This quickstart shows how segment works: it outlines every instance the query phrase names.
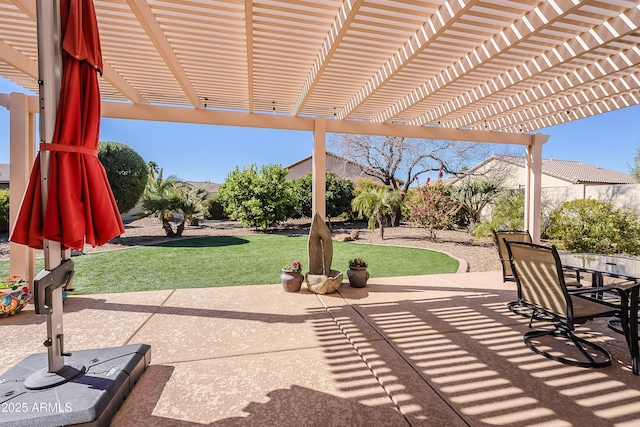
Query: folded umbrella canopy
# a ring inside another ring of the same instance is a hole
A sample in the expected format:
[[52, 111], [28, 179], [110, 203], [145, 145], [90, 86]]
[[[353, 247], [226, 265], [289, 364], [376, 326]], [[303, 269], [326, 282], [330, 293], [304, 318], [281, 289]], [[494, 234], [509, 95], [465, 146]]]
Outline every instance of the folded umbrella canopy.
[[54, 133], [51, 143], [41, 143], [40, 152], [47, 150], [51, 151], [48, 179], [48, 195], [44, 212], [42, 208], [40, 154], [38, 153], [10, 240], [34, 248], [43, 248], [43, 239], [60, 242], [66, 248], [82, 249], [85, 242], [93, 246], [99, 246], [124, 232], [122, 221], [104, 169], [97, 156], [100, 120], [100, 96], [97, 73], [102, 71], [102, 58], [96, 19], [92, 0], [60, 0], [60, 10], [63, 58], [63, 72]]

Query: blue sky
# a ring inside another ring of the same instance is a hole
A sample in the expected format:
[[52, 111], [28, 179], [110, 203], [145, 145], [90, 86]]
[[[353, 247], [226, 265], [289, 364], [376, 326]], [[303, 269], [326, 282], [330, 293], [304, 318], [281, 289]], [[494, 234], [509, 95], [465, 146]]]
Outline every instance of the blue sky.
[[[284, 131], [204, 125], [195, 125], [112, 119], [102, 119], [100, 141], [117, 141], [131, 146], [147, 161], [154, 161], [163, 169], [165, 176], [177, 175], [181, 180], [222, 182], [236, 166], [242, 167], [255, 163], [259, 166], [276, 163], [286, 166], [311, 154], [312, 146], [312, 132]], [[635, 106], [536, 131], [550, 136], [549, 140], [543, 147], [543, 157], [561, 160], [574, 160], [627, 173], [634, 158], [636, 145], [640, 139], [640, 106]], [[0, 106], [0, 163], [9, 163], [9, 112]], [[20, 92], [29, 93], [20, 87], [0, 77], [0, 93]]]

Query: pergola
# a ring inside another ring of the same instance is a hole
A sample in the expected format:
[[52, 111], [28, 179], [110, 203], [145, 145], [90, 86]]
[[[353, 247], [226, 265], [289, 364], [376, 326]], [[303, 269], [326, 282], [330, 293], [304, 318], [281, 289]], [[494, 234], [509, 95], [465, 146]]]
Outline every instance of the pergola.
[[[534, 131], [553, 125], [640, 104], [640, 3], [636, 0], [183, 0], [95, 0], [104, 61], [101, 89], [103, 117], [309, 131], [313, 132], [313, 209], [324, 215], [325, 134], [334, 132], [521, 145], [526, 147], [528, 175], [525, 203], [525, 225], [535, 237], [539, 235], [541, 157], [547, 137]], [[35, 0], [0, 0], [0, 75], [37, 93], [39, 76]], [[40, 109], [38, 98], [15, 93], [0, 95], [0, 105], [10, 110], [11, 220], [13, 224], [34, 158], [35, 138], [34, 118]], [[33, 277], [33, 252], [16, 244], [11, 248], [12, 272]]]

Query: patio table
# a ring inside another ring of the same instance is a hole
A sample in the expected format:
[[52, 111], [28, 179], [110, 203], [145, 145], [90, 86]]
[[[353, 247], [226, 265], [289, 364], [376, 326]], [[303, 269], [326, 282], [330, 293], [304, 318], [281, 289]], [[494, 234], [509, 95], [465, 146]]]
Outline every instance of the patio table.
[[638, 313], [640, 282], [640, 260], [616, 256], [588, 253], [568, 253], [559, 255], [564, 268], [576, 271], [591, 273], [593, 278], [593, 286], [603, 286], [603, 276], [625, 279], [625, 282], [608, 285], [614, 288], [620, 289], [628, 294], [629, 326], [629, 336], [626, 337], [631, 356], [633, 374], [640, 375], [640, 351], [638, 343]]

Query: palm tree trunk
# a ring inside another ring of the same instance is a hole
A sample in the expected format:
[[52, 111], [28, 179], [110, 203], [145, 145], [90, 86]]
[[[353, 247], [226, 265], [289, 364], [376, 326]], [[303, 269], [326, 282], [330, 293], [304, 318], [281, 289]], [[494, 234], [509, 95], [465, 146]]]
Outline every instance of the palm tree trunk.
[[378, 211], [377, 215], [377, 219], [379, 226], [381, 240], [384, 240], [384, 223], [385, 219], [383, 214], [381, 213], [383, 212]]
[[175, 233], [175, 237], [181, 237], [185, 227], [185, 221], [183, 220], [177, 227], [177, 229]]
[[167, 237], [175, 237], [176, 233], [174, 232], [170, 223], [166, 218], [163, 218], [162, 221], [162, 225], [164, 230]]

